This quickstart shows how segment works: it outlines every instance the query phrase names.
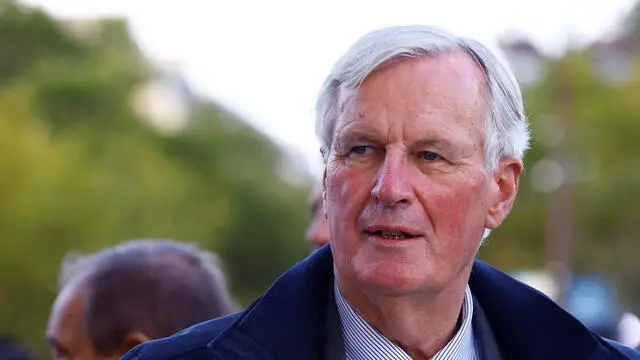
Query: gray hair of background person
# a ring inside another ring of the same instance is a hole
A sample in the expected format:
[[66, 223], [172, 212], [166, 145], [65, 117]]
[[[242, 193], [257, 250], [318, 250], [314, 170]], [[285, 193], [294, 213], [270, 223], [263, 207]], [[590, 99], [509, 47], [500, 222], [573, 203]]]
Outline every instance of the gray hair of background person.
[[530, 137], [527, 120], [524, 112], [520, 88], [512, 72], [507, 68], [483, 45], [471, 39], [459, 38], [437, 28], [417, 25], [406, 27], [392, 27], [372, 32], [359, 40], [349, 50], [334, 66], [322, 88], [317, 102], [316, 131], [321, 140], [325, 162], [331, 148], [336, 121], [346, 111], [358, 88], [372, 72], [388, 64], [407, 58], [433, 57], [441, 54], [460, 50], [464, 51], [478, 63], [483, 71], [487, 82], [488, 94], [488, 113], [483, 125], [484, 129], [484, 150], [487, 172], [495, 170], [501, 158], [515, 158], [521, 160], [529, 147]]
[[168, 240], [136, 240], [86, 256], [69, 255], [64, 262], [60, 282], [60, 289], [75, 279], [82, 279], [87, 296], [86, 301], [85, 323], [90, 340], [97, 351], [108, 354], [117, 349], [127, 334], [139, 330], [152, 339], [166, 337], [195, 324], [232, 313], [237, 309], [228, 291], [220, 262], [215, 254], [201, 250], [194, 246]]

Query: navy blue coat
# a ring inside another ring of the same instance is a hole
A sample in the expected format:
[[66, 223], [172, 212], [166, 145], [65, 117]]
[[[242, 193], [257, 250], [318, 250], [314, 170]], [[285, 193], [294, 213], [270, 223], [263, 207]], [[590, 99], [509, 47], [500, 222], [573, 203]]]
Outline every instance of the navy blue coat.
[[[134, 348], [122, 360], [334, 360], [345, 359], [341, 332], [332, 292], [333, 264], [329, 247], [325, 246], [281, 276], [264, 295], [242, 312], [196, 325], [169, 338], [152, 341]], [[474, 311], [473, 328], [485, 360], [607, 360], [640, 359], [640, 353], [595, 335], [544, 295], [517, 281], [481, 261], [475, 261], [469, 283], [478, 309]]]

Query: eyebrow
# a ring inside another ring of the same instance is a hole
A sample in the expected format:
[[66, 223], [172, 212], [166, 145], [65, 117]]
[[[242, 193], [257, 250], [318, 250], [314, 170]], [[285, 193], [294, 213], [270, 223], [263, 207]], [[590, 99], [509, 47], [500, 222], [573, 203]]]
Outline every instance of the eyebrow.
[[342, 136], [338, 136], [335, 143], [339, 146], [344, 146], [344, 144], [360, 144], [364, 143], [369, 144], [378, 144], [382, 142], [377, 137], [366, 132], [358, 131], [354, 131], [346, 134]]
[[[336, 139], [336, 144], [339, 148], [347, 144], [367, 144], [378, 145], [382, 142], [377, 137], [368, 133], [359, 131], [354, 131]], [[447, 140], [439, 137], [428, 137], [410, 142], [410, 146], [414, 148], [429, 147], [444, 151], [451, 151], [457, 148], [454, 144]]]
[[456, 148], [450, 141], [444, 139], [438, 138], [424, 138], [411, 143], [412, 147], [418, 147], [416, 148], [425, 147], [429, 147], [437, 149], [444, 151], [450, 151]]

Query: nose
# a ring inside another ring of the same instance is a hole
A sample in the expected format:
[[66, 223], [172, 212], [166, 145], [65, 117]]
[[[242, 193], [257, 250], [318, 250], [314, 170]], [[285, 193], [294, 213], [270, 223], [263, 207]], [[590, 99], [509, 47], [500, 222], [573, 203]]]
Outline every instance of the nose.
[[314, 215], [312, 220], [306, 232], [305, 236], [306, 240], [314, 250], [321, 247], [329, 242], [329, 227], [327, 219], [323, 215], [323, 211], [317, 211]]
[[386, 206], [392, 206], [409, 203], [413, 193], [410, 185], [409, 172], [407, 161], [404, 157], [399, 154], [395, 154], [388, 152], [382, 165], [377, 174], [376, 182], [371, 193], [373, 197]]

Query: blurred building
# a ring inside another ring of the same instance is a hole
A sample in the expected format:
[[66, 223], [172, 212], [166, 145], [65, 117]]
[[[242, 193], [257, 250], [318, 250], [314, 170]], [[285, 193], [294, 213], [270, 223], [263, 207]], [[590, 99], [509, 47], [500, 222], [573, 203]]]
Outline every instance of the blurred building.
[[522, 270], [510, 273], [513, 277], [539, 291], [558, 303], [588, 328], [599, 335], [618, 341], [632, 348], [640, 347], [640, 320], [636, 315], [624, 310], [619, 301], [615, 284], [612, 280], [602, 276], [593, 274], [575, 274], [560, 300], [558, 288], [551, 273], [543, 270]]
[[[158, 131], [164, 134], [171, 134], [183, 129], [190, 117], [197, 98], [185, 79], [180, 63], [173, 61], [156, 61], [138, 58], [127, 61], [127, 53], [137, 57], [140, 52], [132, 41], [126, 20], [117, 18], [101, 18], [99, 19], [81, 19], [63, 20], [62, 23], [66, 30], [75, 37], [88, 44], [101, 43], [106, 43], [115, 50], [113, 56], [123, 57], [123, 66], [132, 66], [132, 71], [139, 70], [147, 80], [135, 89], [132, 95], [132, 106], [141, 117]], [[136, 69], [136, 63], [141, 64], [143, 69]]]
[[[636, 72], [635, 59], [640, 52], [640, 36], [630, 31], [623, 31], [612, 36], [603, 38], [591, 44], [584, 49], [591, 57], [594, 75], [604, 83], [610, 86], [622, 86], [632, 79]], [[532, 87], [542, 80], [545, 75], [546, 56], [539, 51], [531, 41], [523, 38], [509, 38], [505, 37], [499, 41], [499, 45], [520, 83], [525, 88]]]
[[610, 39], [604, 39], [593, 44], [586, 50], [592, 57], [593, 68], [596, 76], [604, 83], [610, 86], [622, 86], [628, 83], [636, 74], [635, 59], [640, 52], [640, 38], [630, 33], [622, 33]]
[[520, 84], [525, 88], [530, 87], [535, 85], [543, 79], [545, 75], [545, 58], [541, 52], [537, 49], [531, 41], [525, 39], [515, 38], [504, 38], [499, 41], [499, 45], [507, 60], [511, 66]]
[[191, 116], [192, 110], [198, 100], [185, 80], [178, 62], [159, 62], [154, 65], [155, 70], [150, 80], [138, 88], [133, 95], [133, 106], [140, 115], [159, 131], [166, 134], [174, 133], [184, 128]]

